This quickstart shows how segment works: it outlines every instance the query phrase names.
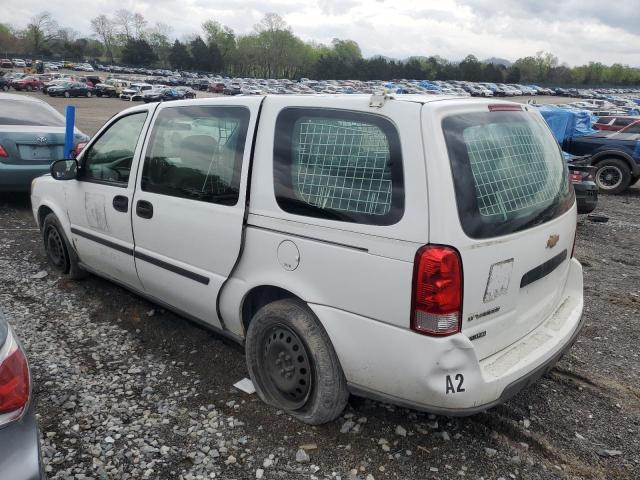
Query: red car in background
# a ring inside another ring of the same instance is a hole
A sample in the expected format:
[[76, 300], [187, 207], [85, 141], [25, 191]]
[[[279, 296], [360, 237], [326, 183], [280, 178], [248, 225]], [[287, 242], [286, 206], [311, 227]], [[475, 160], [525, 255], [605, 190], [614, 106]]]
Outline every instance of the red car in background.
[[624, 116], [605, 116], [600, 118], [594, 123], [593, 127], [598, 130], [613, 131], [618, 131], [624, 128], [640, 121], [640, 117]]
[[3, 68], [12, 68], [13, 66], [13, 65], [10, 59], [0, 59], [0, 67]]
[[214, 93], [223, 93], [225, 85], [223, 84], [225, 83], [217, 82], [209, 85], [208, 90], [209, 92]]
[[14, 89], [20, 91], [24, 90], [28, 91], [39, 90], [44, 86], [44, 82], [36, 77], [28, 76], [18, 79], [14, 80], [11, 85]]

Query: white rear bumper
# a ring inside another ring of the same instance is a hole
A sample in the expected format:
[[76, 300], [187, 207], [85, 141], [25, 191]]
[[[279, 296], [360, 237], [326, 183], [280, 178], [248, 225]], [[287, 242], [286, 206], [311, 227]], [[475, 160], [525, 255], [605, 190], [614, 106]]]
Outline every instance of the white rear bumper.
[[562, 301], [557, 309], [539, 326], [517, 342], [479, 362], [473, 344], [464, 334], [441, 338], [428, 337], [380, 322], [321, 305], [310, 305], [329, 334], [351, 389], [354, 393], [418, 409], [449, 415], [466, 415], [479, 412], [505, 401], [548, 370], [574, 342], [582, 326], [583, 295], [582, 268], [578, 261], [571, 259], [569, 273]]

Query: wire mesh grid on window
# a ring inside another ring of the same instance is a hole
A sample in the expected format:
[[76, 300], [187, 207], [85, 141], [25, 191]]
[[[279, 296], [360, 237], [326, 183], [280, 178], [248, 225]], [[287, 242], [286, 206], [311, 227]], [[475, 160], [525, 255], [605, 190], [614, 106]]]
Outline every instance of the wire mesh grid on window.
[[530, 208], [550, 201], [557, 193], [557, 183], [549, 180], [550, 166], [545, 156], [545, 146], [528, 125], [518, 124], [490, 124], [467, 128], [463, 134], [467, 147], [476, 190], [479, 211], [482, 216], [502, 215], [505, 219], [509, 214]]
[[312, 205], [325, 209], [375, 215], [386, 215], [391, 209], [392, 189], [391, 171], [389, 166], [390, 150], [386, 135], [379, 127], [365, 123], [326, 119], [309, 119], [298, 122], [294, 131], [293, 186], [295, 192], [302, 200]]

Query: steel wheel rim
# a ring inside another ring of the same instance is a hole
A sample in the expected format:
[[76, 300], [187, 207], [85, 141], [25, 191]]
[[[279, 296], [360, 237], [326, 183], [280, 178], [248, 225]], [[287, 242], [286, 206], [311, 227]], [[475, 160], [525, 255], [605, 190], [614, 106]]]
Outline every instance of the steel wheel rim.
[[291, 410], [299, 409], [307, 402], [313, 386], [312, 367], [305, 345], [294, 331], [286, 326], [280, 324], [272, 327], [263, 338], [262, 346], [264, 371], [267, 377], [267, 387], [271, 394], [278, 399], [278, 403]]
[[66, 267], [66, 256], [63, 241], [57, 229], [53, 227], [49, 227], [47, 234], [47, 253], [51, 261], [56, 268], [63, 269]]
[[623, 176], [622, 171], [618, 167], [611, 165], [603, 167], [598, 171], [597, 178], [598, 183], [601, 188], [609, 190], [617, 188], [621, 184]]

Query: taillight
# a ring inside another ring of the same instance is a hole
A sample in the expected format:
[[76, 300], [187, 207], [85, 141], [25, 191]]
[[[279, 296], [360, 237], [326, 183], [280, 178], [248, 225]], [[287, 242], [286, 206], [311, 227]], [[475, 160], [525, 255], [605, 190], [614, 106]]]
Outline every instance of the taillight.
[[8, 154], [2, 145], [0, 145], [0, 157], [8, 158]]
[[450, 247], [434, 245], [426, 245], [418, 250], [415, 256], [412, 300], [411, 327], [416, 332], [428, 335], [439, 336], [451, 335], [460, 332], [463, 288], [462, 263], [458, 252]]
[[580, 183], [582, 180], [582, 175], [579, 173], [569, 173], [569, 178], [572, 183]]
[[30, 386], [29, 371], [27, 361], [22, 351], [9, 330], [7, 338], [4, 345], [0, 350], [0, 425], [19, 418], [22, 414], [28, 402], [30, 390]]

